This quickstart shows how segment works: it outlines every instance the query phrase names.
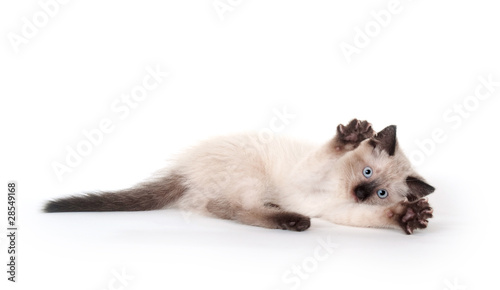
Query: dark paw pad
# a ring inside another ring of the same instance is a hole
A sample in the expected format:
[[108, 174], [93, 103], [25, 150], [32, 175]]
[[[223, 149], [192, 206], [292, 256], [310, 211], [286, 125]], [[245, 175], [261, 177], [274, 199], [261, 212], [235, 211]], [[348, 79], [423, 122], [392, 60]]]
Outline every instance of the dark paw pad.
[[402, 204], [405, 206], [405, 210], [403, 212], [399, 217], [398, 221], [400, 225], [407, 234], [412, 234], [415, 229], [422, 229], [427, 227], [428, 221], [427, 219], [432, 218], [433, 210], [430, 206], [427, 200], [423, 199], [411, 203], [405, 202]]
[[337, 127], [337, 133], [340, 141], [345, 143], [358, 144], [362, 141], [369, 138], [373, 137], [376, 133], [372, 128], [372, 126], [369, 122], [365, 121], [360, 121], [354, 118], [349, 124], [345, 126], [341, 124]]
[[310, 226], [311, 225], [310, 218], [299, 214], [293, 213], [288, 213], [284, 212], [286, 213], [281, 213], [279, 214], [275, 217], [277, 225], [277, 229], [278, 228], [285, 230], [298, 231], [303, 231], [307, 230]]

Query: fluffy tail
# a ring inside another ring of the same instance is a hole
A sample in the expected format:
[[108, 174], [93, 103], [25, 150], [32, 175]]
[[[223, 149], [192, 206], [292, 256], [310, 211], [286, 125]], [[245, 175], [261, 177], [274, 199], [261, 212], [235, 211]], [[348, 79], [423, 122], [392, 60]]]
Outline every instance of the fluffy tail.
[[139, 185], [133, 188], [112, 192], [92, 193], [49, 201], [44, 207], [44, 211], [48, 213], [55, 212], [86, 212], [109, 211], [142, 211], [160, 209], [174, 202], [180, 198], [187, 189], [185, 179], [179, 175], [174, 174], [153, 182], [147, 182]]

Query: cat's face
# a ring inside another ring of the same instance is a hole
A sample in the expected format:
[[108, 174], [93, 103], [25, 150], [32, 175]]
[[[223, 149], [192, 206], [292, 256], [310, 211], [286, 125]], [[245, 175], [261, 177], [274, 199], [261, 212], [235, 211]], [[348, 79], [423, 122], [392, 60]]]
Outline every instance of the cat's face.
[[379, 132], [374, 138], [365, 140], [361, 143], [359, 147], [345, 156], [342, 161], [344, 170], [343, 175], [345, 182], [347, 198], [359, 203], [374, 204], [385, 205], [400, 202], [406, 198], [411, 201], [418, 199], [433, 192], [434, 188], [426, 183], [411, 167], [411, 164], [404, 154], [398, 147], [396, 137], [396, 126], [390, 126]]

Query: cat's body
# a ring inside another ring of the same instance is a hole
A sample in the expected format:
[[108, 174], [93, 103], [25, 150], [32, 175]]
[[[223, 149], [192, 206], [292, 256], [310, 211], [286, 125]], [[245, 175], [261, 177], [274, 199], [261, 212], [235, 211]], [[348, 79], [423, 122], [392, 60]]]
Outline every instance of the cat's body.
[[46, 212], [146, 210], [174, 207], [215, 217], [234, 220], [247, 224], [269, 228], [279, 228], [301, 231], [310, 227], [310, 217], [318, 217], [340, 224], [367, 227], [401, 227], [409, 234], [416, 228], [424, 228], [433, 212], [426, 201], [419, 199], [435, 190], [427, 184], [413, 171], [409, 162], [397, 146], [395, 126], [391, 126], [376, 134], [369, 123], [353, 120], [346, 126], [338, 125], [336, 137], [320, 147], [276, 136], [270, 140], [264, 140], [256, 134], [237, 135], [211, 139], [187, 151], [170, 167], [153, 180], [141, 184], [136, 187], [116, 192], [91, 194], [66, 198], [49, 202], [45, 208]]

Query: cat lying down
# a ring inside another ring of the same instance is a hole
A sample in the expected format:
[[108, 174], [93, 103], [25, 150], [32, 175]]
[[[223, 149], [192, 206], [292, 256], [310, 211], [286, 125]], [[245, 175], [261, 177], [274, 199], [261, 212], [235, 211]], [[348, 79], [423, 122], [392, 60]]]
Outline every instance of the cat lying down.
[[363, 227], [402, 228], [408, 235], [418, 228], [426, 228], [433, 211], [424, 197], [434, 191], [434, 187], [430, 186], [413, 170], [409, 161], [400, 149], [396, 137], [396, 126], [389, 126], [377, 133], [372, 128], [370, 123], [354, 119], [347, 125], [338, 125], [335, 137], [321, 146], [315, 146], [278, 136], [264, 141], [256, 135], [249, 134], [215, 138], [204, 142], [181, 155], [173, 165], [155, 178], [128, 189], [111, 192], [92, 193], [49, 201], [44, 208], [45, 212], [128, 211], [152, 210], [173, 207], [224, 219], [234, 220], [244, 224], [268, 228], [304, 231], [310, 227], [310, 217], [321, 218], [337, 224]]

